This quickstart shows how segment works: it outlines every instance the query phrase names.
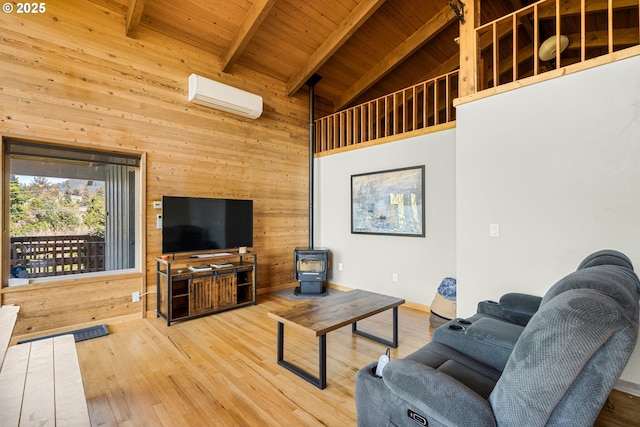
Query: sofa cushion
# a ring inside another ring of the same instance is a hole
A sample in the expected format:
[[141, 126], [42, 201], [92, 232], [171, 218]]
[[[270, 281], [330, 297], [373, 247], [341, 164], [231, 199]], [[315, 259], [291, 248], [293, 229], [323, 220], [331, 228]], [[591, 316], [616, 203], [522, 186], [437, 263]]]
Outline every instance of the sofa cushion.
[[461, 353], [452, 348], [437, 342], [432, 341], [404, 359], [411, 360], [430, 367], [447, 374], [485, 398], [488, 398], [490, 393], [500, 376], [500, 372], [492, 368], [481, 363], [476, 360]]

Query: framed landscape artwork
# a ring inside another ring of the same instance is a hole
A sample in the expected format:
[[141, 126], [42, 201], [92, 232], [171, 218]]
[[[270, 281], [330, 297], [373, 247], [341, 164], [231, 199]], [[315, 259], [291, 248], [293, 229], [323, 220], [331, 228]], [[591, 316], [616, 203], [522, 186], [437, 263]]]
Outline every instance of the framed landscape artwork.
[[351, 232], [355, 234], [380, 234], [421, 237], [425, 236], [425, 220], [424, 203], [425, 199], [424, 184], [425, 165], [361, 174], [351, 176]]

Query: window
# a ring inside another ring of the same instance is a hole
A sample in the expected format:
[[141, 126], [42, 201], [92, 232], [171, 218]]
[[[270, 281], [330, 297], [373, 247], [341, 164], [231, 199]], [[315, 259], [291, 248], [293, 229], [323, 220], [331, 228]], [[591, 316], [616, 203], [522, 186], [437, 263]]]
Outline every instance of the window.
[[[140, 204], [137, 199], [141, 157], [18, 141], [8, 141], [5, 145], [5, 165], [9, 173], [9, 201], [7, 205], [10, 235], [9, 250], [10, 275], [12, 279], [47, 277], [136, 268], [136, 241]], [[19, 284], [25, 281], [13, 280]]]

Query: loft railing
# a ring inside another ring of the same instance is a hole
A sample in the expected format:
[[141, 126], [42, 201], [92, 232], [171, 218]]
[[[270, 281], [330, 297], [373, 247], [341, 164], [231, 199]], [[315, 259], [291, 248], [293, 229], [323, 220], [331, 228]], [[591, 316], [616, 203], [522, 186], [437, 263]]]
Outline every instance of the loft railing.
[[456, 120], [452, 101], [458, 96], [458, 70], [452, 72], [384, 96], [315, 120], [315, 142], [314, 153], [318, 153], [356, 145], [373, 140], [397, 135]]
[[36, 236], [12, 237], [10, 245], [10, 261], [12, 268], [12, 277], [26, 277], [31, 278], [84, 273], [101, 271], [105, 271], [105, 242], [103, 237], [89, 235], [73, 235], [69, 236]]
[[515, 81], [628, 48], [640, 44], [640, 0], [543, 0], [514, 12], [499, 19], [476, 28], [476, 38], [478, 57], [477, 90], [479, 91]]
[[[542, 0], [477, 28], [475, 50], [478, 54], [475, 92], [517, 81], [640, 45], [640, 0]], [[314, 154], [351, 147], [370, 141], [402, 134], [456, 120], [453, 101], [458, 95], [458, 70], [450, 73], [322, 118], [315, 121], [315, 139]]]

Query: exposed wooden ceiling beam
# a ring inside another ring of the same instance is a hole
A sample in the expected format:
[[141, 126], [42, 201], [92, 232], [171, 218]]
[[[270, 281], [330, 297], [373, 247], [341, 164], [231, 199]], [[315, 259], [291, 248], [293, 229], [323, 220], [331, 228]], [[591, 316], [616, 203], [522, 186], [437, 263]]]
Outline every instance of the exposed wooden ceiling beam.
[[431, 19], [405, 40], [402, 44], [397, 47], [375, 66], [373, 67], [354, 84], [349, 88], [338, 98], [334, 100], [334, 106], [336, 110], [340, 110], [355, 99], [382, 78], [395, 67], [433, 37], [441, 31], [453, 21], [458, 18], [448, 5], [441, 10]]
[[287, 83], [287, 95], [291, 96], [298, 91], [321, 66], [357, 31], [386, 0], [364, 0], [356, 6], [346, 18], [320, 46], [311, 56], [305, 65], [301, 68], [291, 77]]
[[142, 17], [144, 8], [145, 6], [146, 0], [129, 0], [129, 6], [127, 10], [126, 19], [126, 37], [133, 37], [135, 34]]
[[221, 58], [221, 67], [223, 72], [227, 72], [230, 68], [237, 60], [275, 3], [277, 0], [256, 0], [245, 18], [235, 34], [231, 42]]

